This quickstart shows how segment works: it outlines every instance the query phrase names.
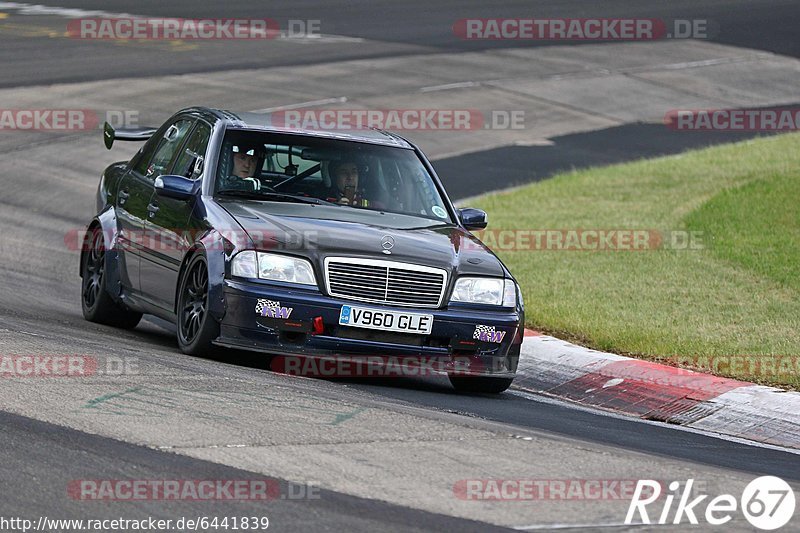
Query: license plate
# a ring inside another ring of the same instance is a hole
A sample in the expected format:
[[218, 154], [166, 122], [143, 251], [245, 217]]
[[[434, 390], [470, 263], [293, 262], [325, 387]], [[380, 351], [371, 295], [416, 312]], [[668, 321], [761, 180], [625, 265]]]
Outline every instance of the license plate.
[[433, 315], [427, 314], [388, 311], [344, 305], [341, 310], [339, 320], [339, 325], [396, 332], [401, 332], [428, 335], [432, 331]]

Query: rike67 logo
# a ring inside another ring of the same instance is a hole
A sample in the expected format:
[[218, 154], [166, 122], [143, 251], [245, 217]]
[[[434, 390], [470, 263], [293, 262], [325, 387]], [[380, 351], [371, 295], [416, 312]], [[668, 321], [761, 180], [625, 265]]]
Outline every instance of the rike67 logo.
[[[775, 530], [784, 526], [791, 520], [795, 509], [795, 495], [790, 485], [780, 478], [773, 476], [764, 476], [751, 481], [745, 488], [739, 500], [729, 494], [723, 494], [705, 502], [709, 495], [701, 494], [691, 500], [694, 480], [688, 479], [682, 489], [679, 481], [673, 481], [668, 485], [669, 493], [662, 495], [662, 487], [660, 481], [650, 480], [638, 480], [625, 520], [625, 524], [679, 524], [687, 522], [694, 525], [699, 524], [698, 517], [704, 518], [706, 523], [717, 526], [730, 522], [739, 509], [750, 524], [759, 530]], [[657, 511], [663, 500], [663, 506], [658, 514], [652, 516], [648, 514], [647, 506], [658, 502], [651, 511]], [[673, 503], [677, 497], [678, 502], [673, 512]], [[638, 513], [640, 521], [634, 522], [634, 518]], [[702, 505], [705, 501], [704, 513]]]

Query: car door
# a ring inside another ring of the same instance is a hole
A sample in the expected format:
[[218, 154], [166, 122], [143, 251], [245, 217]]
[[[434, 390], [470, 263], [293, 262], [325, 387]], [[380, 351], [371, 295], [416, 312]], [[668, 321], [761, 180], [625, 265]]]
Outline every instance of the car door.
[[142, 149], [131, 161], [131, 165], [121, 181], [116, 193], [115, 206], [118, 233], [117, 246], [120, 256], [120, 268], [121, 280], [125, 290], [138, 294], [140, 291], [140, 253], [143, 242], [144, 219], [148, 216], [146, 208], [152, 195], [153, 187], [153, 178], [147, 175], [147, 169], [154, 153], [160, 144], [160, 140], [167, 128], [165, 124], [145, 145]]
[[[141, 284], [143, 294], [153, 303], [170, 312], [174, 308], [176, 289], [181, 261], [193, 241], [188, 226], [188, 221], [194, 207], [193, 199], [183, 200], [161, 196], [154, 191], [149, 203], [150, 213], [145, 223], [147, 232], [153, 236], [152, 242], [158, 243], [158, 250], [148, 250], [147, 259], [142, 261]], [[202, 120], [198, 120], [189, 134], [186, 141], [175, 156], [174, 161], [166, 173], [178, 175], [194, 180], [201, 180], [206, 152], [211, 134], [211, 126]]]

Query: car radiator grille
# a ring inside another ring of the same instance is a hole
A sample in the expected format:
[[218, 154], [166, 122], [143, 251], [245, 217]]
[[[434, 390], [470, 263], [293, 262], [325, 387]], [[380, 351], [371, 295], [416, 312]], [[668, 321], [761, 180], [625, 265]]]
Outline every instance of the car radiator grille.
[[360, 259], [327, 258], [326, 263], [326, 276], [330, 295], [342, 298], [404, 306], [427, 307], [439, 307], [446, 280], [446, 270], [387, 261]]

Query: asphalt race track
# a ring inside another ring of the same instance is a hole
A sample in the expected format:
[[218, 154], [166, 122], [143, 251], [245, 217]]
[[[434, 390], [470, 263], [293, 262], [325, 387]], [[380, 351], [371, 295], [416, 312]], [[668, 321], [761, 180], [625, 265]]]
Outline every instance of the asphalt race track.
[[[98, 176], [106, 164], [131, 157], [139, 145], [127, 143], [106, 152], [99, 131], [0, 131], [0, 355], [74, 355], [94, 357], [117, 369], [82, 378], [0, 378], [0, 518], [176, 518], [268, 516], [271, 530], [488, 531], [498, 528], [588, 530], [623, 530], [628, 498], [496, 502], [463, 499], [455, 488], [468, 479], [592, 480], [695, 480], [706, 495], [737, 494], [754, 477], [770, 474], [800, 484], [799, 454], [599, 413], [512, 390], [497, 397], [456, 395], [444, 379], [314, 380], [273, 373], [258, 355], [222, 351], [213, 359], [192, 358], [179, 353], [170, 324], [147, 318], [134, 331], [121, 331], [83, 321], [75, 236], [92, 217]], [[175, 43], [83, 42], [62, 36], [68, 17], [59, 9], [32, 11], [29, 6], [0, 2], [0, 109], [89, 109], [97, 112], [134, 111], [138, 123], [158, 125], [174, 111], [195, 104], [250, 111], [296, 105], [372, 108], [477, 108], [483, 110], [526, 110], [525, 129], [405, 133], [429, 153], [454, 199], [541, 179], [563, 169], [635, 159], [745, 138], [751, 134], [680, 134], [661, 124], [666, 109], [792, 105], [800, 77], [799, 3], [788, 1], [639, 2], [352, 2], [347, 9], [320, 2], [186, 2], [146, 2], [52, 1], [47, 6], [152, 16], [199, 17], [262, 17], [321, 20], [323, 39], [260, 44], [249, 42]], [[721, 32], [707, 42], [568, 44], [456, 40], [450, 27], [460, 17], [544, 16], [705, 18], [715, 21]], [[79, 499], [68, 489], [78, 480], [264, 480], [275, 480], [282, 496], [270, 501], [96, 501]], [[741, 515], [725, 527], [750, 530]]]
[[[789, 0], [717, 0], [702, 2], [679, 0], [667, 3], [618, 0], [596, 4], [582, 0], [529, 2], [524, 0], [486, 3], [479, 1], [404, 2], [361, 0], [348, 2], [346, 8], [323, 2], [270, 2], [268, 10], [256, 2], [237, 0], [228, 2], [222, 7], [212, 2], [175, 1], [167, 3], [150, 0], [136, 3], [76, 0], [45, 3], [56, 6], [161, 17], [261, 17], [278, 19], [323, 20], [323, 33], [370, 40], [370, 46], [363, 46], [358, 42], [345, 43], [334, 51], [312, 47], [287, 54], [281, 50], [252, 52], [247, 44], [233, 46], [228, 43], [182, 62], [163, 61], [162, 50], [124, 46], [106, 47], [74, 41], [54, 46], [46, 44], [51, 38], [46, 32], [37, 32], [19, 20], [16, 27], [4, 29], [0, 38], [0, 62], [8, 66], [0, 86], [26, 84], [92, 80], [142, 75], [146, 76], [317, 63], [331, 60], [394, 56], [408, 53], [452, 51], [475, 51], [479, 49], [543, 45], [510, 41], [467, 41], [454, 39], [450, 28], [457, 19], [469, 17], [653, 17], [692, 19], [708, 19], [721, 29], [713, 40], [722, 44], [763, 50], [800, 57], [800, 44], [796, 37], [797, 4]], [[71, 68], [76, 56], [91, 54], [92, 61], [78, 69]], [[15, 39], [27, 31], [26, 40]]]

